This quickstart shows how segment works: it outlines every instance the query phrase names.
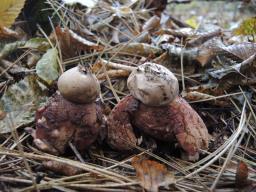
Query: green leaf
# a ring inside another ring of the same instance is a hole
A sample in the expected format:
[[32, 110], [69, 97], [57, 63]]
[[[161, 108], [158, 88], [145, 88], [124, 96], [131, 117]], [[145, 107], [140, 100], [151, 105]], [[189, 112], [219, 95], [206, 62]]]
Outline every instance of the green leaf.
[[1, 49], [0, 54], [0, 59], [2, 59], [18, 49], [20, 47], [24, 45], [25, 43], [25, 41], [15, 41], [17, 42], [9, 43], [4, 45], [3, 49]]
[[25, 48], [36, 49], [40, 51], [45, 51], [50, 48], [50, 44], [48, 42], [45, 38], [33, 38], [29, 40], [28, 40], [22, 48]]
[[37, 78], [35, 75], [26, 76], [26, 77], [17, 83], [10, 85], [3, 95], [0, 100], [0, 109], [5, 115], [0, 121], [0, 135], [11, 132], [11, 128], [7, 123], [11, 121], [15, 129], [26, 125], [32, 123], [35, 118], [35, 111], [46, 101], [47, 97], [45, 96], [44, 87], [41, 87], [39, 83], [36, 79]]
[[50, 84], [59, 77], [59, 68], [57, 59], [58, 55], [58, 52], [56, 48], [50, 48], [52, 49], [48, 49], [47, 51], [37, 63], [36, 68], [36, 72], [38, 76], [49, 84]]

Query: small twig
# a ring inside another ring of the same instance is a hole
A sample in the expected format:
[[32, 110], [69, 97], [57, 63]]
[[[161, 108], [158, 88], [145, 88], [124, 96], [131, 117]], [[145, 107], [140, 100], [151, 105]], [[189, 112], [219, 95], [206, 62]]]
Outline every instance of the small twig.
[[[103, 176], [111, 180], [115, 181], [119, 183], [124, 183], [124, 181], [132, 182], [133, 180], [130, 179], [119, 174], [99, 168], [98, 167], [82, 163], [72, 160], [55, 156], [47, 154], [40, 155], [31, 153], [24, 152], [24, 155], [25, 157], [39, 160], [49, 160], [56, 161], [61, 163], [65, 163], [72, 166], [83, 169], [83, 170], [97, 174], [101, 176]], [[19, 157], [20, 155], [20, 154], [13, 150], [8, 150], [0, 147], [0, 155], [7, 155]]]
[[4, 74], [15, 65], [25, 57], [29, 51], [28, 50], [22, 54], [17, 60], [14, 61], [16, 62], [14, 62], [8, 67], [3, 71], [1, 72], [0, 77]]
[[30, 180], [16, 178], [10, 177], [0, 176], [0, 181], [8, 182], [12, 183], [16, 182], [19, 183], [32, 184], [34, 183]]
[[[182, 93], [185, 92], [185, 86], [184, 71], [184, 50], [186, 46], [186, 44], [183, 48], [182, 46], [181, 53], [181, 58], [180, 62], [181, 66], [181, 71], [182, 85]], [[181, 43], [182, 45], [183, 42], [183, 37]]]
[[32, 181], [34, 189], [37, 191], [38, 191], [37, 186], [37, 184], [34, 177], [32, 172], [31, 167], [30, 167], [26, 157], [25, 158], [23, 146], [20, 144], [18, 134], [15, 128], [13, 120], [11, 115], [9, 115], [9, 118], [5, 121], [7, 121], [7, 125], [9, 125], [11, 132], [13, 138], [17, 144], [17, 145], [19, 152], [20, 156], [21, 156], [25, 166], [27, 170], [28, 171]]
[[80, 162], [85, 163], [85, 162], [81, 155], [74, 145], [70, 142], [69, 141], [69, 145], [71, 149], [72, 149], [76, 156], [80, 161]]
[[106, 61], [106, 60], [101, 58], [99, 61], [101, 64], [104, 64], [108, 67], [112, 68], [119, 69], [131, 72], [132, 71], [136, 69], [138, 67], [134, 67], [121, 64], [115, 63], [110, 61]]
[[214, 96], [210, 98], [206, 99], [199, 100], [188, 102], [191, 103], [196, 103], [208, 101], [219, 99], [232, 96], [240, 95], [244, 94], [241, 92], [236, 92], [238, 93], [233, 93], [224, 95], [216, 96], [214, 98]]
[[237, 143], [234, 142], [230, 148], [229, 152], [221, 169], [218, 175], [213, 183], [211, 187], [211, 189], [213, 192], [215, 188], [218, 183], [221, 176], [225, 170], [227, 165], [228, 164], [230, 160], [233, 156], [235, 152], [239, 146], [242, 140], [245, 133], [246, 132], [242, 132], [242, 134], [238, 141], [237, 142]]
[[106, 73], [109, 77], [110, 78], [115, 78], [128, 77], [130, 73], [129, 71], [125, 70], [109, 70], [105, 73], [97, 75], [97, 77], [99, 80], [103, 80], [106, 79]]
[[63, 60], [61, 50], [60, 44], [57, 36], [56, 31], [53, 24], [51, 19], [49, 18], [50, 23], [53, 31], [54, 36], [56, 40], [57, 47], [58, 49], [59, 57], [58, 61], [61, 72], [62, 74], [64, 72], [63, 65], [62, 67]]
[[[13, 143], [13, 145], [8, 149], [12, 150], [19, 144], [23, 141], [28, 137], [30, 136], [25, 134], [27, 133], [23, 133], [18, 139], [17, 142]], [[4, 160], [6, 156], [7, 155], [3, 155], [0, 159], [0, 162]]]

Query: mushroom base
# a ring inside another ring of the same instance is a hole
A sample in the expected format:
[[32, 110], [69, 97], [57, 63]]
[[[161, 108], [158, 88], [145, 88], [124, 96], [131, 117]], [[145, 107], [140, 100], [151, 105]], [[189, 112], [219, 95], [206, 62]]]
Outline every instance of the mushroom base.
[[37, 110], [36, 115], [36, 129], [33, 134], [34, 140], [35, 145], [40, 149], [47, 152], [54, 154], [60, 154], [64, 153], [67, 146], [69, 142], [73, 143], [79, 151], [83, 151], [91, 144], [95, 141], [100, 131], [102, 119], [101, 111], [99, 106], [94, 103], [86, 104], [76, 104], [68, 101], [58, 94], [55, 94], [48, 102], [46, 106]]
[[136, 146], [137, 140], [133, 129], [136, 128], [158, 140], [170, 142], [178, 142], [180, 147], [183, 149], [188, 156], [196, 156], [200, 148], [201, 149], [207, 149], [209, 140], [208, 135], [208, 131], [203, 121], [200, 117], [182, 97], [176, 97], [173, 102], [166, 106], [154, 107], [148, 106], [138, 101], [132, 96], [127, 96], [115, 107], [109, 117], [108, 124], [108, 141], [113, 148], [120, 150], [130, 150], [134, 144]]

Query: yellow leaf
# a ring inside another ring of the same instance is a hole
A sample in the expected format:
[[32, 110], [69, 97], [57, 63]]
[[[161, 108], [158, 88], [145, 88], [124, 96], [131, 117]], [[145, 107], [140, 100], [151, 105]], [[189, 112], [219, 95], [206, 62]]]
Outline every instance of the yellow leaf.
[[256, 17], [251, 17], [253, 18], [249, 18], [245, 20], [241, 23], [239, 27], [234, 30], [235, 35], [255, 35], [256, 33]]
[[193, 28], [197, 28], [198, 26], [197, 20], [196, 17], [192, 17], [190, 18], [186, 20], [185, 19], [185, 23], [192, 27]]
[[19, 14], [21, 10], [24, 6], [25, 2], [25, 0], [1, 0], [0, 7], [0, 26], [10, 27], [14, 22], [16, 18]]

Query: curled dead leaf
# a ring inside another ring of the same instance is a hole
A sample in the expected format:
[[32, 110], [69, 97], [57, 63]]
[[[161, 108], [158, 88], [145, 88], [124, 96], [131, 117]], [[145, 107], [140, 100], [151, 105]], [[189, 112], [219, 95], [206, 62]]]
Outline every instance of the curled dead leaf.
[[215, 78], [220, 80], [218, 89], [227, 90], [235, 86], [240, 85], [250, 85], [255, 84], [256, 60], [256, 54], [253, 54], [252, 56], [240, 63], [230, 66], [229, 67], [216, 70], [209, 72], [210, 75]]
[[65, 58], [67, 58], [75, 56], [77, 51], [82, 50], [84, 51], [93, 50], [99, 51], [103, 49], [104, 48], [100, 45], [84, 38], [80, 36], [71, 30], [66, 28], [65, 29], [58, 26], [55, 30], [60, 45], [61, 51], [61, 52]]
[[167, 170], [166, 166], [155, 161], [146, 159], [141, 157], [134, 157], [131, 162], [133, 167], [136, 169], [136, 173], [137, 177], [140, 181], [140, 185], [145, 189], [150, 192], [158, 192], [160, 186], [165, 186], [163, 187], [168, 188], [168, 185], [173, 184], [176, 182], [175, 178], [173, 174]]
[[237, 59], [241, 59], [242, 61], [247, 59], [253, 55], [254, 53], [255, 55], [256, 47], [256, 43], [244, 42], [243, 43], [220, 47], [223, 51], [223, 54], [230, 54], [230, 57], [236, 57]]
[[8, 39], [13, 39], [11, 38], [16, 39], [20, 39], [22, 37], [22, 33], [21, 35], [20, 33], [6, 27], [2, 26], [0, 26], [0, 38], [3, 39], [1, 38]]

